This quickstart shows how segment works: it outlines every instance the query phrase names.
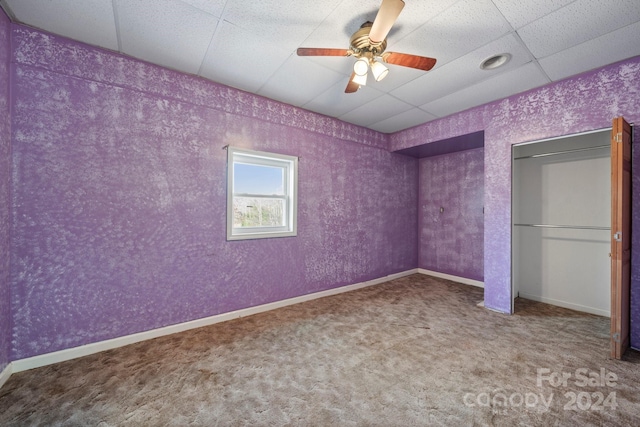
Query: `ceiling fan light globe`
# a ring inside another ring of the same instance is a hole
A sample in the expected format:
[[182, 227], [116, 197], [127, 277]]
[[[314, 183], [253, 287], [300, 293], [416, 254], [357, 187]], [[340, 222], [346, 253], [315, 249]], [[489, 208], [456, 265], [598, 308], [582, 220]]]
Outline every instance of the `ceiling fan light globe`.
[[387, 75], [389, 71], [387, 67], [386, 66], [379, 62], [372, 62], [371, 67], [372, 73], [376, 81], [380, 81], [384, 79]]
[[356, 74], [353, 78], [352, 81], [357, 84], [361, 86], [365, 86], [366, 84], [367, 78], [367, 74], [365, 73], [364, 75], [360, 75]]
[[368, 63], [366, 59], [364, 58], [359, 58], [354, 64], [353, 70], [357, 76], [365, 76], [365, 78], [368, 71]]

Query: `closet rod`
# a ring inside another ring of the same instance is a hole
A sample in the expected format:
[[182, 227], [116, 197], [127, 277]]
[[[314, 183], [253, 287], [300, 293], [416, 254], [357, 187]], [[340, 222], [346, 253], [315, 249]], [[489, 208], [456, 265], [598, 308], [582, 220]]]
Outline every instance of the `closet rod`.
[[532, 158], [543, 157], [555, 155], [571, 153], [576, 152], [587, 151], [606, 148], [610, 148], [609, 144], [603, 145], [585, 148], [574, 149], [554, 152], [537, 154], [527, 156], [515, 157], [514, 160]]
[[578, 229], [599, 230], [611, 230], [610, 227], [586, 226], [581, 226], [561, 225], [539, 224], [529, 224], [515, 223], [514, 226], [523, 226], [530, 227], [545, 228], [568, 229]]

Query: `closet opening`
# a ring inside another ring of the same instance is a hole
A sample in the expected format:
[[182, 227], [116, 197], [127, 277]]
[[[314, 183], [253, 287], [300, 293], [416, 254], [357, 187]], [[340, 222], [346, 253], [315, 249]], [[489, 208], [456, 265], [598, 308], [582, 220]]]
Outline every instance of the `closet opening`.
[[515, 309], [514, 300], [518, 297], [608, 317], [611, 312], [611, 128], [512, 146], [512, 313]]

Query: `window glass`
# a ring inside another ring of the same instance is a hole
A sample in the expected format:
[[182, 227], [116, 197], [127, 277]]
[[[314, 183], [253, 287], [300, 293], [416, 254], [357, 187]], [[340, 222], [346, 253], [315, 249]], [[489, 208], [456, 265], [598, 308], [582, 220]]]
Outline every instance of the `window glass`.
[[234, 163], [235, 193], [270, 195], [284, 195], [284, 177], [285, 169], [281, 167], [274, 167], [243, 163]]

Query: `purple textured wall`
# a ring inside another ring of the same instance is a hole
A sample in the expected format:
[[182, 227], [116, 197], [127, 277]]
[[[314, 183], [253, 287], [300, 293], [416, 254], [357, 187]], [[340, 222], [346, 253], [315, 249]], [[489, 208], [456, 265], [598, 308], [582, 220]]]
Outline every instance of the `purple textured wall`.
[[484, 193], [484, 149], [480, 148], [420, 159], [419, 168], [419, 206], [418, 210], [419, 232], [419, 267], [425, 269], [481, 281], [483, 280], [483, 263], [484, 217], [483, 213]]
[[[397, 150], [463, 134], [485, 130], [485, 227], [484, 251], [485, 303], [487, 307], [509, 313], [511, 296], [510, 281], [511, 272], [510, 259], [510, 233], [511, 187], [510, 152], [512, 144], [610, 127], [612, 118], [622, 115], [630, 122], [640, 123], [640, 58], [636, 57], [584, 74], [469, 110], [401, 132], [390, 136], [390, 150]], [[640, 348], [640, 233], [635, 233], [633, 249], [632, 312], [632, 345]], [[640, 159], [635, 149], [634, 160], [634, 173], [633, 223], [636, 230], [640, 225], [640, 182], [638, 177], [640, 169]], [[634, 134], [637, 142], [640, 135], [636, 127]]]
[[10, 306], [10, 279], [9, 275], [10, 257], [10, 208], [11, 204], [10, 189], [11, 169], [10, 116], [9, 85], [10, 41], [10, 22], [4, 11], [0, 8], [0, 372], [10, 363], [10, 351], [12, 322]]
[[9, 271], [10, 259], [10, 184], [11, 172], [10, 115], [9, 86], [10, 38], [10, 23], [4, 11], [0, 8], [0, 373], [8, 364], [11, 339], [11, 324]]
[[[15, 322], [11, 360], [23, 358], [354, 283], [417, 267], [417, 159], [387, 152], [385, 135], [189, 76], [15, 25], [13, 29], [13, 69], [14, 113], [12, 117], [15, 171], [14, 237], [16, 262], [12, 270], [12, 305]], [[226, 144], [300, 156], [298, 237], [225, 242], [225, 213], [226, 151], [221, 148]]]

